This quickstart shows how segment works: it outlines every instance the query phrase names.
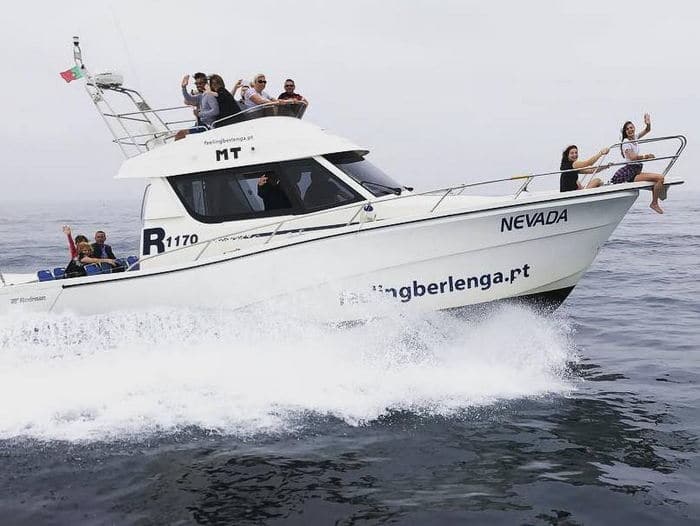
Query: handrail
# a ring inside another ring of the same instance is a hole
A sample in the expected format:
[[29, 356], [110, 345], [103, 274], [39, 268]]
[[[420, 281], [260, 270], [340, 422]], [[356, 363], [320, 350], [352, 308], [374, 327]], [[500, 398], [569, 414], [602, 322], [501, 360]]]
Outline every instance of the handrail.
[[[651, 162], [663, 160], [671, 160], [662, 173], [665, 176], [678, 158], [687, 145], [687, 139], [682, 135], [672, 135], [648, 139], [640, 139], [630, 142], [637, 143], [641, 143], [658, 142], [675, 139], [679, 141], [680, 145], [675, 154], [668, 156], [657, 157], [645, 160], [645, 162]], [[514, 198], [517, 198], [520, 194], [527, 186], [532, 178], [580, 171], [581, 169], [577, 169], [559, 170], [534, 174], [528, 174], [519, 176], [515, 176], [511, 179], [529, 178], [527, 183], [516, 192]], [[639, 161], [625, 161], [616, 163], [610, 163], [605, 167], [622, 166], [630, 164], [639, 164]], [[610, 150], [620, 146], [624, 143], [620, 142], [609, 146]]]
[[[355, 210], [350, 220], [343, 225], [343, 227], [350, 226], [366, 206], [386, 201], [393, 201], [431, 195], [431, 196], [440, 195], [436, 204], [428, 212], [432, 214], [452, 192], [485, 185], [522, 179], [526, 179], [527, 185], [532, 179], [576, 171], [571, 169], [521, 175], [462, 184], [418, 193], [408, 193], [404, 195], [388, 195], [352, 203], [303, 215], [295, 216], [220, 235], [194, 244], [175, 248], [169, 251], [140, 258], [139, 263], [198, 246], [203, 246], [193, 261], [198, 261], [213, 242], [225, 238], [240, 237], [252, 232], [268, 229], [273, 231], [264, 233], [269, 236], [262, 245], [268, 245], [282, 228], [283, 225], [324, 215], [347, 211]], [[646, 162], [670, 160], [669, 165], [673, 165], [688, 142], [683, 135], [677, 135], [652, 139], [645, 139], [637, 142], [659, 142], [664, 140], [677, 139], [681, 144], [675, 155], [653, 158]], [[622, 166], [635, 163], [635, 161], [626, 161], [617, 163], [609, 163], [608, 166]], [[517, 199], [522, 190], [522, 186], [520, 191], [516, 192], [513, 199]], [[364, 222], [359, 221], [358, 232]], [[620, 142], [610, 147], [620, 146]]]
[[[284, 103], [272, 102], [258, 105], [248, 108], [229, 116], [216, 120], [212, 124], [212, 128], [215, 128], [263, 117], [274, 116], [284, 116], [293, 117], [301, 119], [306, 111], [307, 103], [300, 101], [294, 101]], [[281, 109], [296, 109], [296, 115], [279, 115]], [[252, 119], [248, 119], [249, 116], [258, 113], [266, 113], [273, 109], [273, 115], [261, 115]]]

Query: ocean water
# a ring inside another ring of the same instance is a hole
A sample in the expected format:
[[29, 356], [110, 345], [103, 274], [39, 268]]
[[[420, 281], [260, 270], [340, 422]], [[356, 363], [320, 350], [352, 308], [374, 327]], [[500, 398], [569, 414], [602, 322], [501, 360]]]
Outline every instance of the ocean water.
[[[55, 316], [0, 317], [0, 525], [89, 524], [147, 525], [176, 524], [553, 524], [698, 524], [700, 520], [700, 233], [700, 193], [673, 187], [662, 218], [647, 209], [649, 195], [644, 192], [562, 308], [550, 315], [526, 307], [506, 306], [472, 320], [439, 313], [420, 316], [397, 316], [345, 330], [287, 320], [278, 314], [136, 308], [106, 316]], [[65, 264], [68, 254], [60, 227], [64, 223], [89, 236], [102, 227], [119, 256], [136, 252], [139, 203], [105, 203], [89, 207], [79, 204], [0, 204], [0, 271], [16, 272]]]

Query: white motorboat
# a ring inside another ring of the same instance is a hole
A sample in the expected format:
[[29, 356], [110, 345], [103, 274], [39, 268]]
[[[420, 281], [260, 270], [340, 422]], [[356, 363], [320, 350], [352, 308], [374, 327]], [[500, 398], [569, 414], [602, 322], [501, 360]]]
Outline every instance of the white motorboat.
[[[288, 308], [305, 303], [304, 315], [331, 322], [362, 319], [387, 309], [445, 310], [513, 298], [559, 304], [567, 297], [642, 190], [650, 188], [651, 183], [626, 183], [564, 193], [528, 191], [528, 184], [542, 177], [559, 177], [560, 171], [460, 185], [419, 193], [402, 186], [369, 162], [367, 150], [301, 119], [305, 106], [300, 104], [259, 106], [216, 123], [215, 127], [178, 141], [171, 140], [183, 121], [167, 122], [165, 116], [182, 108], [152, 109], [136, 91], [125, 88], [119, 75], [92, 75], [84, 66], [78, 42], [74, 39], [74, 57], [85, 78], [85, 87], [127, 158], [116, 178], [145, 180], [139, 260], [123, 272], [64, 279], [38, 278], [36, 274], [5, 276], [0, 281], [0, 314], [28, 309], [51, 312], [95, 313], [106, 310], [161, 306], [245, 308], [263, 304]], [[466, 195], [468, 190], [513, 179], [518, 188], [499, 197]], [[674, 154], [657, 157], [667, 174], [686, 145], [681, 135], [638, 142], [676, 141], [679, 145]], [[123, 97], [135, 105], [134, 111], [117, 111], [109, 97]], [[84, 300], [96, 293], [103, 299], [98, 304]], [[666, 186], [683, 183], [666, 178]]]

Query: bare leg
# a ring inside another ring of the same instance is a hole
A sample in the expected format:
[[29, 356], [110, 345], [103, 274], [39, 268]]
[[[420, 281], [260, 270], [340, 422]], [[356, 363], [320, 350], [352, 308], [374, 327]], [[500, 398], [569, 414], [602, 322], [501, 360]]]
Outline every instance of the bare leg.
[[598, 187], [602, 185], [602, 180], [598, 178], [593, 178], [586, 186], [587, 189], [594, 188]]
[[663, 188], [664, 176], [654, 173], [648, 173], [642, 172], [636, 176], [634, 180], [635, 182], [644, 181], [650, 181], [655, 183], [652, 189], [652, 200], [649, 207], [658, 213], [662, 214], [664, 213], [658, 203], [659, 196]]

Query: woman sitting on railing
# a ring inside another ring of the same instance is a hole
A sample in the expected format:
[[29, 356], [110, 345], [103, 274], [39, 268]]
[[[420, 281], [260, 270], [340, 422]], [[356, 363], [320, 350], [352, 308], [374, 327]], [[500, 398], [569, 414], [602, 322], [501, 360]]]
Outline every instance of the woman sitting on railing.
[[[562, 153], [560, 168], [562, 171], [560, 178], [560, 191], [565, 192], [583, 189], [578, 180], [579, 173], [590, 174], [594, 174], [601, 170], [609, 167], [609, 165], [594, 167], [593, 166], [598, 160], [609, 152], [609, 148], [604, 148], [591, 158], [583, 161], [578, 161], [578, 149], [576, 145], [569, 145]], [[602, 182], [600, 178], [593, 178], [584, 188], [593, 188], [601, 186]]]
[[[652, 200], [649, 207], [660, 214], [664, 213], [658, 203], [659, 197], [663, 190], [664, 176], [660, 174], [647, 172], [642, 172], [643, 164], [636, 162], [631, 162], [618, 170], [614, 175], [610, 181], [614, 184], [629, 182], [649, 181], [654, 183], [652, 190]], [[649, 113], [644, 115], [645, 128], [639, 135], [635, 135], [635, 125], [630, 121], [625, 122], [621, 130], [622, 138], [620, 149], [622, 155], [626, 161], [637, 161], [656, 158], [653, 154], [640, 154], [637, 141], [651, 131], [651, 123]]]

